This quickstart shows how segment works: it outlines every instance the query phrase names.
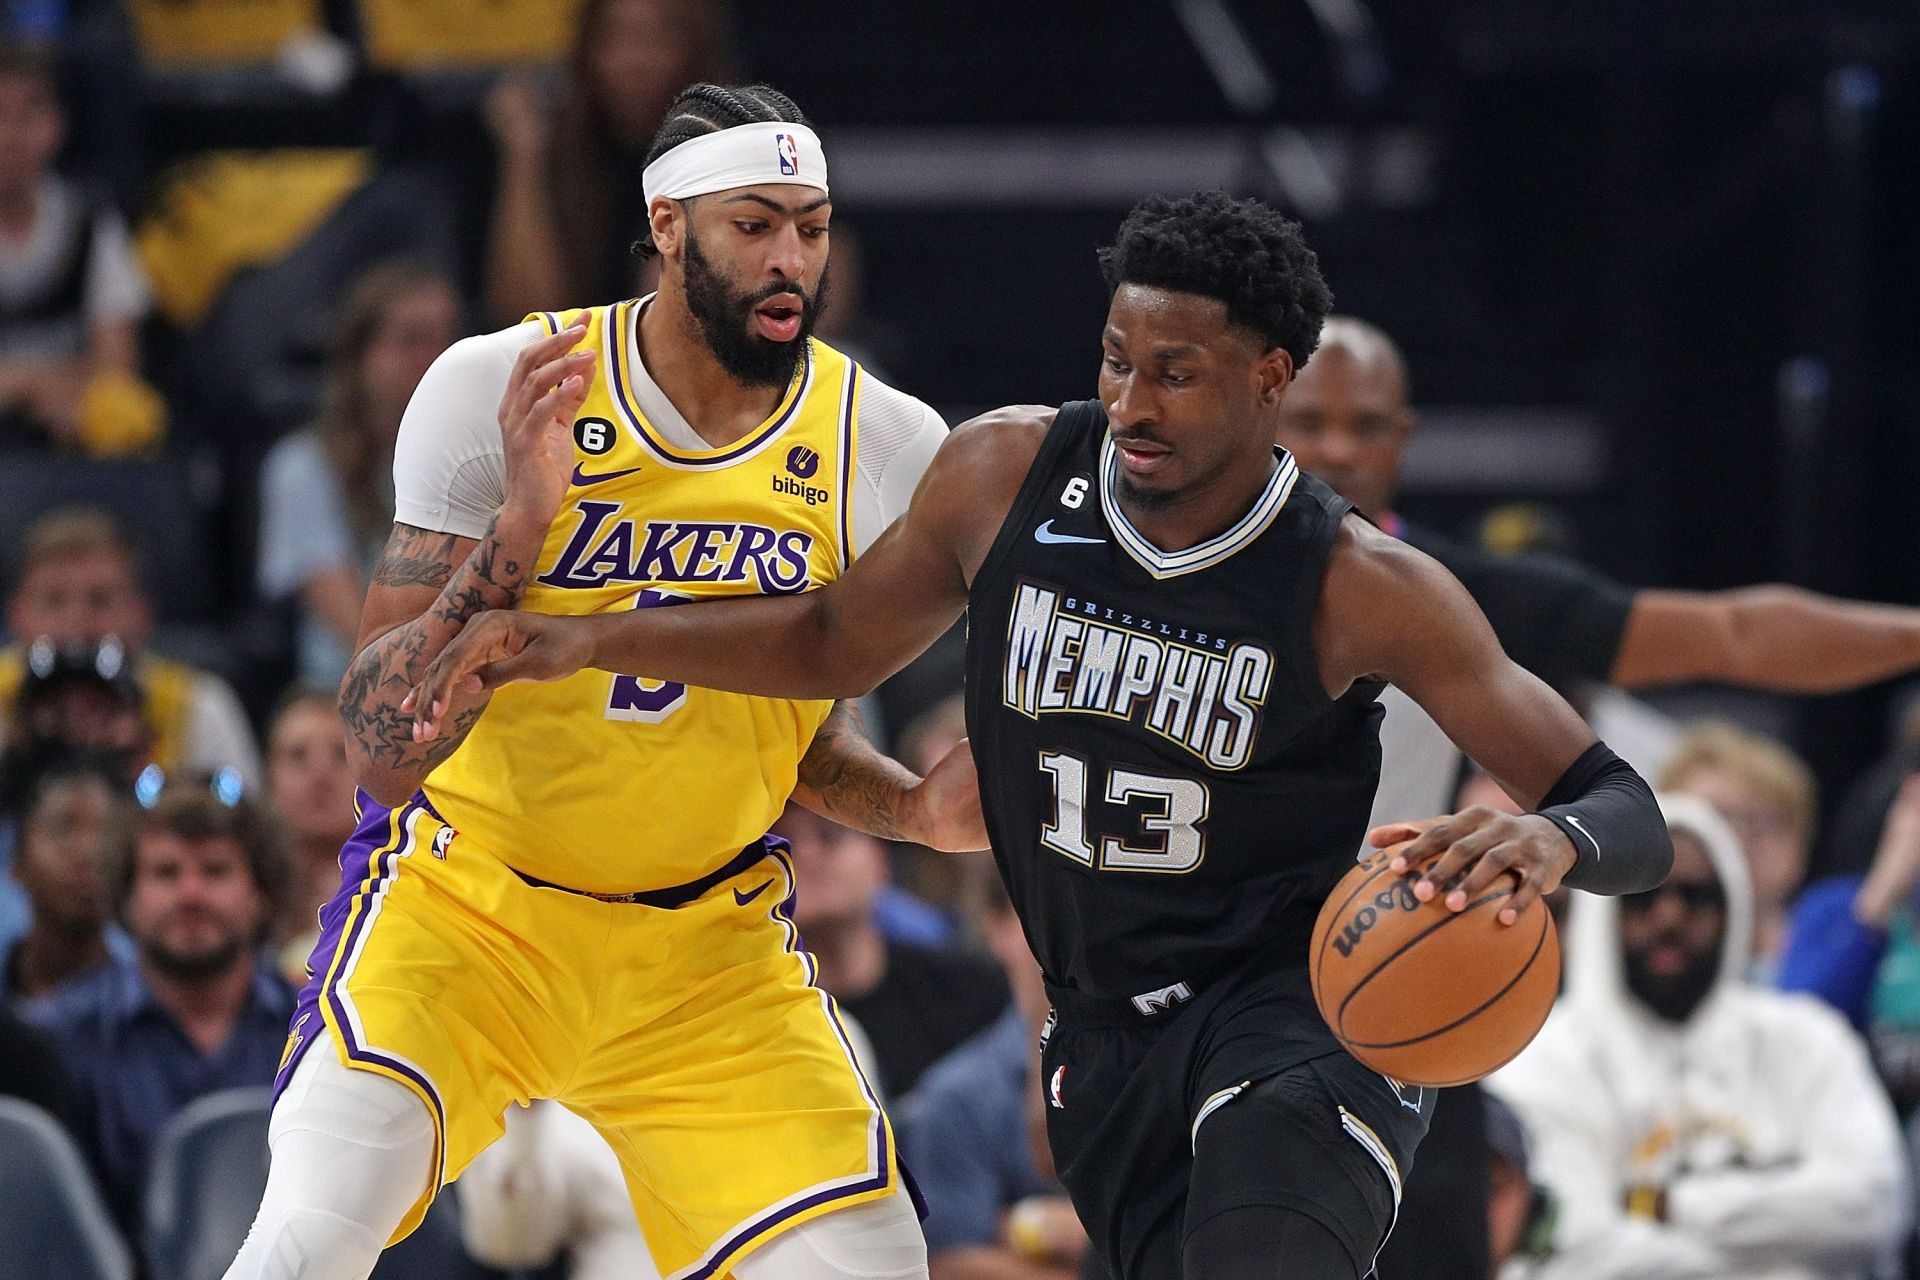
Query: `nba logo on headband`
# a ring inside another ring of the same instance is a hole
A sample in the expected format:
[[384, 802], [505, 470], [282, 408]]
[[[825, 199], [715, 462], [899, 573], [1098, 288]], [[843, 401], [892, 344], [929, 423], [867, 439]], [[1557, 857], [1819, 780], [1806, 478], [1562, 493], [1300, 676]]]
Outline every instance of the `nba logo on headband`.
[[677, 145], [647, 165], [642, 176], [643, 191], [649, 203], [659, 198], [680, 199], [764, 183], [789, 184], [814, 188], [824, 195], [828, 190], [825, 156], [818, 136], [805, 125], [781, 121], [767, 121], [733, 127], [698, 136]]

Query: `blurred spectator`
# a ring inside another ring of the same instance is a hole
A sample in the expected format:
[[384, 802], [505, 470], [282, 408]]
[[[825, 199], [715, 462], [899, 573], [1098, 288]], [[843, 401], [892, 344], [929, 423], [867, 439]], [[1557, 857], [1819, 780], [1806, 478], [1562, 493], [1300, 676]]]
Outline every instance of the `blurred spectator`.
[[[997, 885], [999, 875], [990, 852], [945, 853], [914, 845], [898, 845], [893, 852], [893, 881], [882, 894], [877, 907], [883, 930], [893, 939], [945, 945], [971, 937], [982, 915], [990, 883]], [[953, 692], [928, 706], [897, 733], [897, 756], [915, 774], [923, 776], [966, 737], [964, 703], [960, 692]]]
[[374, 267], [357, 280], [339, 309], [323, 404], [316, 425], [283, 439], [268, 455], [263, 466], [258, 574], [260, 594], [270, 601], [297, 600], [299, 669], [302, 680], [321, 688], [337, 687], [353, 652], [368, 578], [392, 527], [394, 442], [409, 398], [431, 362], [460, 335], [461, 304], [451, 279], [433, 267], [394, 261]]
[[1811, 772], [1799, 757], [1774, 739], [1724, 722], [1707, 722], [1688, 728], [1656, 784], [1661, 790], [1695, 795], [1711, 803], [1738, 836], [1755, 892], [1753, 948], [1757, 978], [1770, 982], [1785, 940], [1788, 911], [1805, 878], [1816, 813], [1816, 786]]
[[103, 878], [110, 861], [125, 856], [119, 850], [131, 837], [131, 800], [124, 779], [110, 763], [84, 754], [51, 760], [26, 784], [21, 802], [12, 873], [31, 907], [31, 921], [24, 933], [0, 938], [0, 995], [11, 1001], [36, 999], [67, 980], [104, 965], [109, 959], [107, 924], [109, 916]]
[[517, 74], [501, 80], [487, 103], [487, 121], [499, 153], [487, 268], [486, 297], [495, 324], [514, 324], [532, 311], [622, 299], [637, 294], [640, 264], [630, 250], [647, 218], [640, 180], [648, 148], [673, 97], [690, 82], [728, 83], [731, 57], [727, 9], [722, 0], [584, 0], [557, 112], [549, 107], [534, 80]]
[[342, 729], [333, 694], [298, 688], [282, 700], [268, 731], [268, 796], [291, 847], [291, 887], [285, 912], [273, 928], [282, 972], [297, 984], [305, 981], [305, 965], [319, 932], [318, 913], [341, 887], [340, 852], [355, 826], [355, 783], [347, 761]]
[[911, 1090], [927, 1066], [994, 1021], [1008, 1003], [1006, 981], [991, 960], [957, 951], [888, 941], [875, 918], [875, 903], [889, 876], [886, 846], [881, 842], [790, 803], [774, 829], [792, 843], [798, 892], [793, 918], [818, 965], [818, 982], [861, 1026], [872, 1041], [883, 1093], [896, 1099]]
[[0, 1096], [18, 1098], [41, 1107], [69, 1127], [73, 1121], [72, 1085], [61, 1065], [58, 1052], [46, 1034], [23, 1019], [6, 1003], [0, 1001]]
[[111, 639], [124, 647], [128, 669], [140, 692], [145, 720], [152, 735], [152, 759], [166, 774], [211, 772], [230, 767], [237, 770], [250, 789], [260, 784], [260, 761], [253, 735], [236, 695], [218, 676], [147, 653], [153, 613], [137, 570], [137, 553], [125, 535], [105, 512], [69, 508], [43, 517], [24, 534], [6, 618], [16, 646], [0, 653], [0, 705], [10, 714], [26, 670], [21, 647], [45, 636], [58, 647], [97, 645]]
[[[16, 850], [20, 801], [33, 778], [48, 766], [79, 751], [96, 757], [111, 768], [123, 792], [129, 792], [137, 775], [150, 764], [153, 735], [142, 711], [142, 694], [127, 671], [124, 654], [117, 642], [61, 649], [44, 640], [30, 646], [0, 748], [0, 870], [10, 867]], [[32, 919], [32, 907], [18, 878], [0, 874], [0, 938], [17, 938], [26, 932]]]
[[65, 139], [66, 123], [50, 61], [38, 52], [16, 47], [0, 49], [0, 442], [14, 446], [51, 444], [108, 454], [147, 443], [159, 432], [165, 416], [150, 390], [139, 382], [137, 327], [150, 305], [149, 289], [121, 215], [54, 172], [53, 163]]
[[1824, 816], [1810, 871], [1812, 880], [1863, 874], [1874, 858], [1892, 806], [1902, 786], [1920, 760], [1920, 682], [1909, 682], [1896, 696], [1896, 704], [1890, 720], [1890, 741], [1881, 757], [1850, 779], [1844, 788], [1838, 805]]
[[295, 992], [268, 964], [258, 962], [260, 944], [284, 891], [288, 873], [277, 830], [263, 811], [245, 800], [230, 806], [192, 783], [175, 782], [140, 816], [136, 839], [107, 876], [109, 896], [137, 947], [137, 957], [81, 977], [30, 1007], [30, 1016], [56, 1038], [65, 1068], [77, 1082], [79, 1130], [113, 1209], [124, 1225], [133, 1222], [155, 1134], [181, 1107], [206, 1094], [229, 1087], [271, 1084], [285, 1043]]
[[1043, 979], [1004, 889], [989, 897], [982, 928], [1015, 996], [1000, 1018], [929, 1068], [916, 1090], [898, 1109], [902, 1148], [927, 1203], [926, 1232], [931, 1280], [1072, 1280], [1086, 1252], [1088, 1238], [1062, 1188], [1038, 1169], [1029, 1127], [1029, 1096], [1039, 1090], [1034, 1075], [1037, 1041], [1049, 1010]]
[[1738, 1277], [1751, 1280], [1847, 1276], [1875, 1268], [1891, 1255], [1908, 1219], [1909, 1187], [1902, 1138], [1857, 1037], [1819, 1002], [1748, 984], [1752, 894], [1736, 837], [1709, 804], [1692, 796], [1668, 796], [1662, 802], [1676, 851], [1670, 879], [1658, 889], [1617, 899], [1581, 895], [1572, 910], [1567, 997], [1531, 1046], [1487, 1083], [1523, 1117], [1532, 1140], [1535, 1173], [1557, 1199], [1558, 1216], [1541, 1280]]
[[1551, 1228], [1551, 1197], [1533, 1182], [1528, 1144], [1522, 1121], [1502, 1099], [1484, 1090], [1478, 1090], [1485, 1110], [1485, 1140], [1490, 1156], [1488, 1211], [1487, 1217], [1489, 1268], [1485, 1276], [1497, 1276], [1507, 1260], [1521, 1253], [1532, 1256], [1538, 1248], [1538, 1238]]
[[1920, 899], [1920, 773], [1910, 773], [1896, 794], [1867, 873], [1827, 878], [1810, 886], [1794, 909], [1779, 980], [1783, 989], [1814, 994], [1834, 1007], [1867, 1036], [1875, 1064], [1899, 1111], [1910, 1116], [1920, 1105], [1920, 926], [1915, 925]]
[[[1318, 350], [1296, 376], [1281, 403], [1277, 438], [1300, 462], [1390, 533], [1433, 556], [1458, 577], [1486, 614], [1506, 651], [1518, 662], [1563, 690], [1592, 682], [1632, 690], [1703, 680], [1781, 692], [1826, 692], [1850, 689], [1914, 669], [1920, 662], [1920, 610], [1836, 600], [1780, 584], [1704, 593], [1633, 588], [1555, 556], [1498, 557], [1409, 523], [1392, 510], [1402, 457], [1416, 425], [1406, 364], [1389, 335], [1354, 317], [1335, 316], [1324, 325]], [[1389, 689], [1382, 732], [1383, 770], [1372, 821], [1380, 823], [1442, 813], [1454, 784], [1460, 754], [1411, 701]], [[1643, 734], [1644, 719], [1602, 697], [1590, 715], [1608, 743], [1649, 776], [1659, 771], [1657, 734]], [[1641, 750], [1628, 741], [1638, 735], [1647, 743]]]
[[75, 751], [93, 752], [112, 762], [117, 773], [129, 782], [152, 760], [154, 734], [144, 712], [144, 694], [131, 673], [124, 648], [117, 640], [61, 646], [44, 637], [28, 645], [11, 700], [10, 715], [4, 724], [6, 803], [15, 802], [19, 786], [49, 758]]

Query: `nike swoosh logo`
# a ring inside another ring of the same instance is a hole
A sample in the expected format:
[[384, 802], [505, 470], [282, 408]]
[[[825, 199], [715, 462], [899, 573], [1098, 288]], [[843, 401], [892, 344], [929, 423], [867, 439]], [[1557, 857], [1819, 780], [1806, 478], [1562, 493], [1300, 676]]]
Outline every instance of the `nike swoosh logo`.
[[1595, 862], [1598, 863], [1602, 858], [1602, 850], [1597, 839], [1588, 828], [1577, 816], [1569, 814], [1567, 818], [1568, 822], [1584, 834], [1593, 845]]
[[638, 467], [612, 472], [591, 475], [583, 471], [577, 463], [572, 476], [573, 484], [577, 487], [584, 487], [616, 479], [633, 474], [642, 469]]
[[1079, 544], [1100, 545], [1105, 543], [1105, 539], [1057, 533], [1052, 531], [1053, 521], [1050, 519], [1034, 530], [1035, 541], [1045, 544]]
[[737, 905], [743, 907], [751, 903], [765, 891], [774, 882], [770, 880], [749, 891], [743, 892], [737, 888], [732, 891]]

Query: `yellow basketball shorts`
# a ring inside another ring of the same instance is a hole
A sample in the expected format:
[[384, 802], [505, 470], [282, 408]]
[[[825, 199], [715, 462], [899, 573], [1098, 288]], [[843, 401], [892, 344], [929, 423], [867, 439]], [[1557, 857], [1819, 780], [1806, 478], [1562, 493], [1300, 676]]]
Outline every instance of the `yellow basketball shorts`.
[[417, 1092], [435, 1115], [440, 1176], [403, 1219], [396, 1240], [417, 1226], [436, 1192], [500, 1135], [508, 1104], [555, 1098], [597, 1126], [621, 1161], [636, 1213], [661, 1274], [671, 1280], [707, 1280], [784, 1230], [834, 1209], [892, 1195], [901, 1180], [889, 1122], [864, 1077], [790, 919], [795, 875], [783, 841], [768, 839], [763, 856], [736, 858], [737, 870], [678, 908], [610, 902], [531, 883], [440, 820], [420, 797], [392, 811], [361, 795], [361, 825], [343, 850], [343, 889], [328, 906], [277, 1083], [282, 1087], [323, 1023], [348, 1066], [385, 1074]]

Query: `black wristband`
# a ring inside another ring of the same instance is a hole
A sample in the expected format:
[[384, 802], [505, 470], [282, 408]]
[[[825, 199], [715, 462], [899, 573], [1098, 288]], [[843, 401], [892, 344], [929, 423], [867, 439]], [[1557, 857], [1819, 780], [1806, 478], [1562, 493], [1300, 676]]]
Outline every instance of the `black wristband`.
[[1604, 894], [1633, 893], [1663, 882], [1672, 862], [1672, 847], [1663, 816], [1649, 787], [1637, 773], [1602, 743], [1596, 743], [1584, 752], [1551, 788], [1537, 811], [1565, 832], [1576, 852], [1575, 865], [1562, 880], [1567, 886]]

